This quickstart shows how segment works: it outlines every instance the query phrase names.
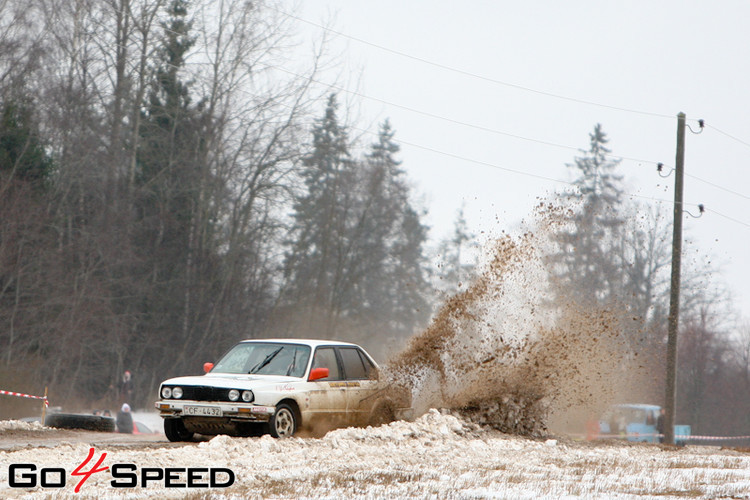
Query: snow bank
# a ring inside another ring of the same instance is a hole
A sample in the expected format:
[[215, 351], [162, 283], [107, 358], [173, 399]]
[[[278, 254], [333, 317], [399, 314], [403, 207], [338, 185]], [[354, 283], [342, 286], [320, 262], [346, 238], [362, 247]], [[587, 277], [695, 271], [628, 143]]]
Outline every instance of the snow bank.
[[47, 432], [54, 430], [46, 427], [45, 427], [39, 422], [26, 422], [18, 420], [6, 420], [4, 421], [0, 421], [0, 432], [13, 431]]
[[[129, 462], [141, 469], [149, 467], [219, 467], [232, 469], [237, 479], [228, 489], [168, 489], [154, 482], [146, 488], [112, 489], [110, 473], [94, 473], [77, 494], [73, 492], [78, 479], [70, 476], [64, 489], [13, 489], [8, 487], [8, 465], [15, 463], [32, 463], [40, 467], [64, 467], [69, 474], [86, 458], [90, 445], [61, 442], [54, 447], [19, 450], [0, 454], [0, 498], [53, 498], [68, 499], [120, 498], [200, 498], [223, 499], [265, 498], [550, 498], [578, 497], [597, 498], [676, 497], [709, 498], [726, 497], [747, 498], [750, 491], [750, 454], [702, 447], [675, 449], [620, 443], [580, 443], [561, 439], [533, 440], [487, 431], [454, 416], [431, 410], [414, 422], [396, 422], [377, 428], [352, 428], [336, 430], [319, 439], [232, 438], [220, 435], [206, 442], [178, 445], [166, 443], [157, 448], [97, 447], [93, 462], [103, 453], [107, 453], [103, 466]], [[10, 425], [3, 422], [0, 431]]]

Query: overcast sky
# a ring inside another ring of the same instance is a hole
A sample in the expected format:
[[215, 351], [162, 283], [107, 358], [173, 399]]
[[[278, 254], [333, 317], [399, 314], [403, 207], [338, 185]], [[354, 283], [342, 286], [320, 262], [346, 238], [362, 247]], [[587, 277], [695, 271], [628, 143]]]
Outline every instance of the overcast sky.
[[[745, 119], [750, 105], [750, 2], [690, 0], [568, 1], [394, 1], [326, 0], [287, 5], [295, 26], [309, 41], [327, 35], [331, 52], [341, 56], [341, 65], [321, 77], [344, 102], [356, 102], [356, 126], [376, 131], [377, 123], [389, 117], [402, 149], [400, 157], [418, 196], [429, 211], [428, 223], [434, 240], [447, 236], [462, 205], [472, 231], [491, 235], [516, 228], [542, 196], [569, 188], [575, 172], [565, 167], [588, 146], [589, 134], [598, 122], [609, 136], [612, 153], [624, 158], [620, 167], [629, 197], [658, 206], [671, 218], [674, 175], [664, 179], [655, 172], [658, 161], [670, 168], [675, 164], [676, 114], [686, 112], [689, 125], [697, 131], [697, 119], [704, 119], [707, 127], [700, 136], [687, 132], [685, 171], [685, 208], [697, 215], [699, 203], [707, 207], [704, 217], [684, 219], [685, 238], [694, 241], [701, 255], [708, 255], [719, 268], [741, 314], [750, 319], [750, 120]], [[375, 138], [363, 136], [365, 144]]]

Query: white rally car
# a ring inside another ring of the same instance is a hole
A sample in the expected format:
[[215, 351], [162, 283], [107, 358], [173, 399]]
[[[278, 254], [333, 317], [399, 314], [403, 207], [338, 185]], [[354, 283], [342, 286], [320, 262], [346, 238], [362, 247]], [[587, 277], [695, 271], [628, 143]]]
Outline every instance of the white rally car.
[[170, 441], [189, 441], [195, 433], [206, 435], [223, 434], [245, 436], [268, 432], [275, 437], [289, 437], [302, 428], [318, 432], [349, 425], [383, 424], [395, 418], [410, 418], [409, 399], [404, 390], [398, 390], [380, 380], [377, 364], [362, 348], [354, 344], [334, 341], [290, 339], [244, 340], [229, 350], [216, 364], [204, 364], [205, 375], [173, 378], [163, 382], [159, 388], [160, 400], [154, 404], [164, 419], [165, 434]]

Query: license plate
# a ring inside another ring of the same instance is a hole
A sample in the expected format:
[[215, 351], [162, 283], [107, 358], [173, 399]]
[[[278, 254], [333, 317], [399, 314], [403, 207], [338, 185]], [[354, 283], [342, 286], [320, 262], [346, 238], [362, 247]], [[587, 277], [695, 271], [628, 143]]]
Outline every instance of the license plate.
[[183, 414], [187, 415], [198, 416], [209, 416], [222, 417], [222, 410], [218, 407], [191, 406], [190, 406], [184, 406]]

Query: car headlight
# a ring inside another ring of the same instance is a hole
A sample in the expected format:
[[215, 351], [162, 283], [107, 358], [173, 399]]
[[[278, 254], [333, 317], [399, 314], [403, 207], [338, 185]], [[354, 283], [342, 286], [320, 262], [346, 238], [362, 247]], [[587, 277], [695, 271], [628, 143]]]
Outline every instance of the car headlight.
[[174, 387], [172, 390], [172, 397], [176, 399], [180, 399], [183, 395], [183, 391], [181, 387]]
[[172, 397], [172, 389], [169, 387], [162, 387], [161, 393], [161, 397], [164, 399], [168, 399]]
[[239, 399], [240, 395], [240, 391], [235, 389], [233, 389], [229, 391], [228, 396], [230, 401], [236, 401]]
[[242, 392], [242, 400], [245, 402], [251, 402], [254, 400], [254, 396], [253, 392], [249, 390], [246, 390]]

